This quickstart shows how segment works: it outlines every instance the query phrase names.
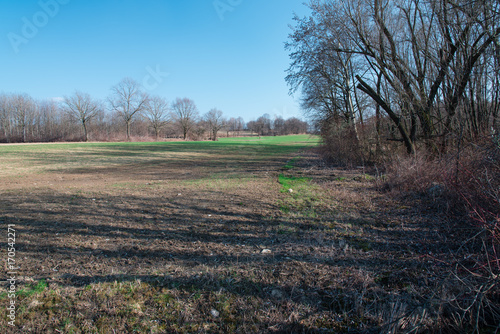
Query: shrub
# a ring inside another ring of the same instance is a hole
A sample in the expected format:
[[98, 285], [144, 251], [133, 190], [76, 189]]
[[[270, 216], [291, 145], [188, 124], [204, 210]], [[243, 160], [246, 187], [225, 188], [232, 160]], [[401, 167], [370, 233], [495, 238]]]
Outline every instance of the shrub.
[[339, 127], [338, 125], [330, 125], [326, 128], [322, 129], [323, 148], [325, 157], [336, 165], [353, 167], [352, 166], [362, 165], [364, 161], [361, 148], [356, 138], [355, 134], [351, 129]]

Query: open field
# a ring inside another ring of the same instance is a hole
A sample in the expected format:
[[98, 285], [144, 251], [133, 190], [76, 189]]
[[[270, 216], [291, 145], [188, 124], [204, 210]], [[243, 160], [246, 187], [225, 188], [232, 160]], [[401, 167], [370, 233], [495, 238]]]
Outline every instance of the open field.
[[[449, 257], [449, 250], [460, 246], [448, 240], [451, 225], [427, 203], [413, 200], [413, 206], [390, 199], [378, 190], [374, 178], [359, 171], [346, 171], [327, 168], [314, 150], [318, 138], [304, 136], [226, 139], [215, 142], [48, 144], [0, 146], [0, 220], [2, 228], [1, 258], [7, 258], [7, 225], [12, 224], [16, 229], [15, 258], [20, 267], [17, 285], [15, 328], [7, 325], [6, 309], [10, 299], [4, 289], [0, 295], [1, 309], [0, 328], [6, 328], [8, 333], [173, 333], [269, 333], [288, 332], [329, 333], [391, 329], [394, 320], [402, 318], [410, 325], [433, 320], [433, 309], [419, 307], [430, 295], [454, 293], [438, 283], [448, 268], [443, 260]], [[1, 280], [8, 278], [6, 263]]]

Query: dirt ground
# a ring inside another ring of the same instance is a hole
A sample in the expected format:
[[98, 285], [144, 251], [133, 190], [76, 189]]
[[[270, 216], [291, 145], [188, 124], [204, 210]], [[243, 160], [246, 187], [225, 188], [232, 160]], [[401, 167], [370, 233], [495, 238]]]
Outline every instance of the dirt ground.
[[[459, 255], [460, 239], [452, 236], [462, 233], [447, 217], [446, 211], [436, 203], [417, 196], [397, 199], [381, 191], [381, 183], [363, 169], [346, 170], [329, 167], [315, 149], [300, 153], [293, 169], [285, 170], [282, 158], [263, 164], [249, 163], [242, 168], [211, 160], [201, 160], [164, 164], [159, 163], [67, 169], [60, 172], [28, 174], [18, 178], [6, 178], [0, 185], [2, 223], [16, 225], [16, 256], [21, 267], [19, 287], [28, 291], [41, 280], [47, 284], [44, 290], [21, 298], [16, 328], [7, 327], [5, 317], [0, 318], [0, 326], [11, 332], [56, 333], [166, 333], [170, 332], [201, 333], [237, 332], [244, 333], [319, 333], [387, 331], [402, 325], [399, 319], [406, 319], [408, 326], [425, 323], [434, 324], [435, 310], [424, 305], [431, 295], [454, 293], [440, 284], [449, 272], [450, 257]], [[283, 173], [312, 179], [314, 196], [298, 203], [300, 194], [281, 191], [278, 176]], [[170, 301], [157, 301], [159, 295], [169, 295]], [[123, 292], [123, 284], [127, 284], [132, 291]]]

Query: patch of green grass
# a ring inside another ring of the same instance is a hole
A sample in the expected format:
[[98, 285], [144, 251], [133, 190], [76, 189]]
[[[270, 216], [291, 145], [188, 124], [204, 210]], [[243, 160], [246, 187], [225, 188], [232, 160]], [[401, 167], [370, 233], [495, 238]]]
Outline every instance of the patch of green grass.
[[278, 201], [280, 202], [278, 203], [280, 211], [286, 214], [290, 213], [291, 209], [290, 205], [288, 205], [282, 201]]
[[306, 177], [302, 177], [286, 176], [284, 174], [280, 174], [278, 178], [278, 182], [283, 186], [281, 190], [281, 192], [288, 192], [291, 188], [293, 193], [294, 187], [297, 188], [301, 188], [305, 185], [311, 181], [311, 179]]
[[295, 163], [298, 162], [296, 161], [302, 157], [299, 156], [297, 157], [295, 157], [288, 161], [284, 167], [284, 169], [289, 170], [295, 168]]
[[280, 224], [277, 229], [277, 233], [280, 234], [292, 234], [298, 231], [297, 230], [295, 227], [294, 227], [282, 224]]
[[372, 176], [367, 174], [362, 174], [362, 175], [354, 177], [353, 180], [356, 181], [373, 181], [376, 179]]
[[25, 288], [26, 289], [21, 289], [16, 292], [16, 295], [22, 298], [28, 298], [36, 294], [42, 293], [47, 287], [48, 286], [45, 280], [42, 279], [36, 284], [31, 285]]
[[280, 174], [277, 181], [282, 185], [281, 192], [290, 194], [278, 201], [278, 206], [283, 213], [290, 214], [299, 214], [305, 218], [314, 218], [318, 217], [318, 210], [323, 211], [328, 207], [329, 200], [325, 191], [318, 185], [313, 182], [311, 178], [306, 177], [288, 176]]
[[374, 181], [375, 179], [376, 178], [368, 174], [364, 174], [363, 176], [365, 180], [370, 181]]

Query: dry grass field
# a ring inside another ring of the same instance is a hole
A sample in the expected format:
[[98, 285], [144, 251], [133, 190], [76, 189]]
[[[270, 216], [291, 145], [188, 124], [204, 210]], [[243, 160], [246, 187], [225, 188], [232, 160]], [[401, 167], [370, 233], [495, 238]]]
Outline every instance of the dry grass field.
[[[442, 310], [430, 303], [434, 296], [441, 299], [453, 294], [453, 287], [442, 283], [449, 271], [450, 248], [458, 256], [460, 243], [451, 239], [452, 225], [432, 204], [418, 198], [395, 200], [379, 190], [379, 180], [361, 170], [341, 170], [327, 167], [316, 152], [317, 138], [307, 136], [225, 139], [216, 142], [50, 144], [0, 146], [0, 219], [2, 230], [1, 255], [7, 259], [7, 226], [15, 226], [15, 259], [18, 266], [15, 326], [8, 325], [7, 310], [10, 300], [5, 288], [0, 294], [2, 333], [291, 333], [408, 332], [413, 328], [438, 328], [443, 318]], [[4, 260], [3, 281], [10, 277]]]

